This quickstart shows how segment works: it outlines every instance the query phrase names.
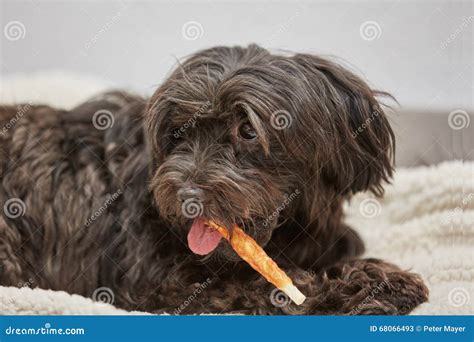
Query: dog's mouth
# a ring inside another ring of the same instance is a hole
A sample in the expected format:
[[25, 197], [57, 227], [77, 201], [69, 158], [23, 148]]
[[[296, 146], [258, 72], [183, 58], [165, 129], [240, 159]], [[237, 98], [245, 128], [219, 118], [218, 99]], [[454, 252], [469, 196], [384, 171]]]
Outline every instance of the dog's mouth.
[[[202, 217], [197, 217], [192, 222], [187, 235], [188, 247], [193, 253], [201, 256], [205, 256], [210, 254], [215, 251], [230, 260], [240, 260], [229, 244], [220, 244], [223, 239], [221, 234], [215, 230], [209, 227], [206, 223], [206, 219]], [[272, 234], [272, 229], [261, 229], [257, 231], [248, 229], [248, 225], [244, 223], [240, 226], [250, 236], [261, 246], [264, 247], [270, 239]]]
[[187, 238], [189, 247], [192, 252], [198, 255], [206, 255], [210, 253], [216, 249], [220, 242], [222, 238], [221, 234], [215, 230], [210, 228], [206, 223], [205, 219], [199, 217], [195, 218], [188, 233]]

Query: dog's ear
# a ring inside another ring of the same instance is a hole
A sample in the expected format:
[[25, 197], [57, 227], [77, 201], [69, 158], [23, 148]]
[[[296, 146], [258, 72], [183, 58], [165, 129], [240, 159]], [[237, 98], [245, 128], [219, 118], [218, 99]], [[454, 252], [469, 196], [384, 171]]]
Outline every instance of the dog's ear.
[[317, 123], [318, 130], [312, 134], [313, 142], [322, 153], [314, 160], [312, 172], [320, 174], [324, 183], [334, 187], [335, 192], [341, 195], [369, 190], [379, 195], [383, 193], [382, 182], [388, 182], [392, 175], [393, 157], [395, 147], [394, 135], [386, 116], [376, 97], [391, 96], [385, 93], [372, 90], [362, 79], [340, 65], [325, 59], [311, 55], [299, 54], [292, 57], [304, 73], [306, 86], [310, 87], [310, 97], [311, 115]]

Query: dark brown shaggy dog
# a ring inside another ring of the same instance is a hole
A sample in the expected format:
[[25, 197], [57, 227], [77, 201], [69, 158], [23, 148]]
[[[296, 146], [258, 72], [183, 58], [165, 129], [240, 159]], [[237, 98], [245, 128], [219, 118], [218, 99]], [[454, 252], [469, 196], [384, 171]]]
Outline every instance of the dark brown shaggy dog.
[[[106, 287], [118, 308], [172, 313], [325, 314], [405, 314], [427, 299], [427, 290], [420, 277], [381, 260], [356, 258], [363, 252], [363, 245], [357, 234], [343, 222], [342, 203], [355, 192], [368, 190], [381, 195], [382, 185], [392, 175], [393, 133], [376, 97], [382, 94], [372, 90], [360, 78], [333, 62], [311, 55], [276, 56], [255, 45], [245, 48], [218, 47], [199, 52], [180, 65], [148, 101], [118, 91], [91, 100], [68, 112], [44, 106], [2, 107], [0, 113], [1, 203], [4, 209], [0, 218], [0, 283], [4, 285], [40, 287], [98, 297], [97, 288]], [[260, 244], [295, 281], [308, 298], [302, 306], [296, 306], [274, 291], [274, 287], [238, 258], [223, 240], [214, 250], [216, 239], [208, 242], [187, 236], [192, 223], [196, 233], [208, 234], [196, 215], [217, 220], [229, 225], [237, 223]], [[208, 255], [204, 258], [191, 252], [187, 242], [196, 251]]]

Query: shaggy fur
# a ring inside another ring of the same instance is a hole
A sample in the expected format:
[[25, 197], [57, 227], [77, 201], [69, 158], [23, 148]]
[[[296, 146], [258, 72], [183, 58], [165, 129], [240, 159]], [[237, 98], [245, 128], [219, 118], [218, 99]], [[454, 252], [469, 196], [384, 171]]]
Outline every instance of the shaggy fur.
[[[363, 252], [363, 244], [357, 234], [343, 222], [342, 203], [355, 192], [369, 190], [380, 196], [383, 192], [382, 183], [392, 176], [394, 136], [377, 97], [384, 94], [371, 90], [361, 79], [337, 64], [313, 55], [276, 56], [255, 45], [244, 48], [217, 47], [199, 52], [182, 63], [159, 88], [149, 101], [122, 92], [112, 92], [91, 100], [68, 112], [44, 106], [0, 107], [1, 205], [11, 199], [21, 199], [25, 206], [11, 216], [5, 207], [0, 218], [0, 284], [17, 286], [23, 284], [91, 296], [99, 286], [112, 289], [117, 306], [125, 309], [175, 313], [320, 314], [405, 314], [427, 299], [428, 290], [419, 277], [380, 260], [356, 258]], [[295, 306], [273, 291], [274, 287], [238, 258], [223, 240], [216, 250], [204, 258], [195, 255], [188, 249], [186, 235], [193, 220], [183, 210], [183, 193], [198, 201], [199, 214], [231, 226], [236, 222], [263, 247], [290, 276], [308, 298], [302, 306]], [[95, 127], [98, 111], [113, 113], [113, 126], [102, 130]]]

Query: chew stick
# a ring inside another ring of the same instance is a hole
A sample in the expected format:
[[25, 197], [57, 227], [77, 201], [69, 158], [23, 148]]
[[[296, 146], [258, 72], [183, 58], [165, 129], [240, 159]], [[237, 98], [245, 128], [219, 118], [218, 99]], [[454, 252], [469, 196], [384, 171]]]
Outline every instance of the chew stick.
[[207, 221], [208, 226], [216, 230], [227, 240], [238, 255], [267, 280], [290, 297], [292, 301], [299, 305], [303, 303], [306, 298], [298, 289], [291, 280], [266, 253], [260, 246], [239, 227], [235, 226], [231, 237], [227, 229], [213, 221]]

